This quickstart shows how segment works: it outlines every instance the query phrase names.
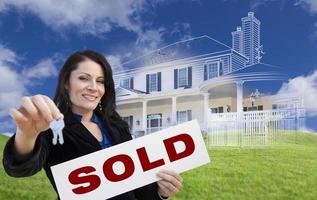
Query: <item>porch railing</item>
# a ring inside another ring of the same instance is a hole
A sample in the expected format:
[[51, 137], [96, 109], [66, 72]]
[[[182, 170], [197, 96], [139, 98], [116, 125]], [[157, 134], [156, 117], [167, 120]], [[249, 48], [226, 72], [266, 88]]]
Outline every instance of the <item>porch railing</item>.
[[[275, 143], [286, 132], [294, 131], [303, 129], [305, 126], [305, 109], [281, 109], [279, 110], [251, 111], [239, 113], [234, 112], [226, 113], [209, 114], [207, 124], [200, 124], [203, 134], [206, 139], [207, 145], [211, 147], [216, 146], [246, 146], [263, 145]], [[133, 131], [133, 137], [140, 137], [169, 127], [171, 126], [166, 126], [162, 127], [147, 128], [146, 131], [140, 130]]]
[[291, 131], [301, 130], [305, 124], [305, 109], [286, 109], [284, 110], [276, 110], [254, 111], [239, 113], [231, 113], [209, 114], [208, 119], [208, 123], [205, 128], [208, 146], [250, 146], [276, 143], [283, 133]]

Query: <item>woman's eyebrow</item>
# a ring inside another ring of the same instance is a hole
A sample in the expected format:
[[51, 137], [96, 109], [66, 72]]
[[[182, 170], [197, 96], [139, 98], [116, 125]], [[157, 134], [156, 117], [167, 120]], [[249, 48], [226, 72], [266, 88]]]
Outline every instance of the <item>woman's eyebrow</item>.
[[[88, 73], [84, 72], [79, 72], [79, 75], [83, 75], [82, 74], [89, 76], [90, 78], [92, 75]], [[98, 76], [97, 78], [104, 78], [103, 74], [102, 76]]]
[[83, 72], [78, 72], [79, 75], [85, 74], [83, 75], [91, 76], [89, 73]]

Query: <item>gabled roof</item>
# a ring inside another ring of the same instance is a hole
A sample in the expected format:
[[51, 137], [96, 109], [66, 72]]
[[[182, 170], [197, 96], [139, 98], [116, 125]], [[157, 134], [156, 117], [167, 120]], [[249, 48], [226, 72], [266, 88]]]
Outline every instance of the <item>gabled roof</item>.
[[129, 99], [134, 98], [138, 98], [140, 94], [145, 94], [145, 92], [139, 90], [131, 89], [124, 88], [120, 86], [119, 86], [115, 88], [116, 94], [116, 98], [124, 99], [129, 98]]
[[158, 49], [146, 55], [141, 56], [134, 59], [126, 62], [122, 64], [123, 70], [129, 70], [157, 64], [169, 62], [182, 59], [186, 59], [207, 54], [228, 51], [232, 48], [210, 37], [205, 35], [206, 36], [202, 36], [182, 41], [177, 42]]

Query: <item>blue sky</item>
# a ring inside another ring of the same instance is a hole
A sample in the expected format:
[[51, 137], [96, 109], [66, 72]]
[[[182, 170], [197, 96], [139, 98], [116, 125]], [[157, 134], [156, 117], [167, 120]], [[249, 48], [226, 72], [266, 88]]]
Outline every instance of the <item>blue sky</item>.
[[[307, 111], [307, 128], [317, 130], [317, 106], [315, 102], [317, 97], [317, 0], [311, 0], [220, 0], [213, 1], [205, 0], [155, 0], [151, 1], [141, 0], [113, 0], [103, 1], [99, 0], [83, 1], [76, 1], [64, 0], [56, 5], [56, 1], [16, 0], [0, 0], [0, 132], [14, 132], [14, 127], [6, 111], [13, 106], [17, 106], [21, 97], [25, 95], [44, 94], [51, 97], [54, 95], [57, 75], [65, 58], [75, 51], [89, 48], [99, 51], [106, 55], [112, 65], [117, 66], [123, 62], [174, 42], [199, 36], [207, 35], [231, 46], [231, 33], [241, 22], [241, 18], [247, 15], [249, 11], [255, 12], [255, 16], [261, 21], [261, 42], [264, 47], [265, 54], [262, 61], [280, 67], [285, 76], [283, 91], [296, 92], [304, 96], [304, 101]], [[271, 81], [259, 86], [260, 92], [274, 94], [282, 87], [283, 82]]]

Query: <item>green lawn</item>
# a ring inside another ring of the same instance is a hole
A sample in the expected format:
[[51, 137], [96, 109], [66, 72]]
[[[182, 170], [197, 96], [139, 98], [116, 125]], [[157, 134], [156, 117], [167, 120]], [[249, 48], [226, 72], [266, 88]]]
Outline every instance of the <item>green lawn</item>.
[[[295, 136], [292, 134], [288, 134], [277, 144], [271, 146], [261, 147], [249, 147], [235, 148], [231, 147], [210, 149], [211, 163], [189, 172], [183, 173], [184, 183], [183, 190], [176, 196], [170, 199], [175, 200], [189, 200], [222, 199], [226, 200], [231, 199], [241, 199], [245, 200], [254, 199], [278, 199], [317, 199], [317, 135], [299, 133]], [[25, 200], [30, 199], [56, 199], [56, 196], [43, 172], [31, 178], [21, 178], [19, 179], [8, 177], [1, 166], [0, 169], [0, 199], [21, 199]], [[0, 147], [1, 153], [7, 137], [4, 136], [0, 136]], [[2, 160], [2, 153], [0, 157]]]

